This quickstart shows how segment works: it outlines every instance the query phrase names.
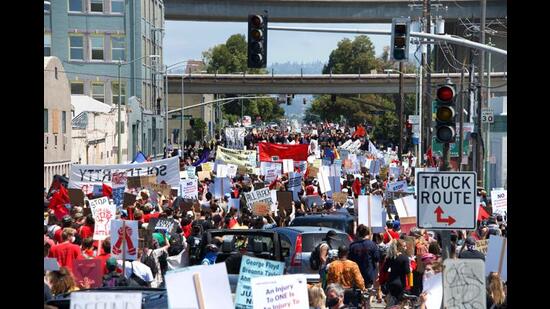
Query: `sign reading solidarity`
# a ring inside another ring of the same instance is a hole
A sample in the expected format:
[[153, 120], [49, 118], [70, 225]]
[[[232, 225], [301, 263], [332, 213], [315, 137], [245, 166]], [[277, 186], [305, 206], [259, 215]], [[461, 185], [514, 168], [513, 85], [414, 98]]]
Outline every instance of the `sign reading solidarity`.
[[476, 225], [476, 172], [419, 172], [417, 181], [418, 195], [417, 199], [418, 209], [417, 224], [419, 228], [438, 229], [475, 229]]
[[[138, 235], [138, 221], [132, 220], [111, 220], [111, 252], [113, 256], [117, 259], [122, 259], [124, 255], [126, 260], [133, 260], [137, 259]], [[125, 253], [123, 256], [123, 247], [125, 247]], [[123, 246], [123, 241], [125, 241], [125, 246]]]

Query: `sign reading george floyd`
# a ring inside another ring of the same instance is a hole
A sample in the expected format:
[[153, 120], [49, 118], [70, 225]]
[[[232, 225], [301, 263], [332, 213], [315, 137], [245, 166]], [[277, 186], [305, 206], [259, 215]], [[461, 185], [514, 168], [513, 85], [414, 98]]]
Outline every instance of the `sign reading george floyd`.
[[476, 172], [419, 172], [417, 184], [418, 193], [417, 200], [417, 224], [419, 228], [436, 229], [475, 229], [476, 225]]

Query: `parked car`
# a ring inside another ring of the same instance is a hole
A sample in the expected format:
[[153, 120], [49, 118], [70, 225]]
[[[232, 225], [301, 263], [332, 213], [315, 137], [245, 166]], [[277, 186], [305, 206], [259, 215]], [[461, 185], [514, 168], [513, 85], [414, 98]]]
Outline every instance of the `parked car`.
[[290, 224], [290, 226], [308, 226], [325, 227], [345, 232], [352, 237], [354, 236], [355, 224], [355, 217], [348, 214], [313, 214], [304, 216], [296, 217], [294, 219]]
[[[319, 272], [311, 269], [309, 261], [311, 254], [315, 248], [324, 238], [329, 230], [334, 230], [333, 228], [305, 226], [292, 226], [288, 227], [279, 227], [272, 229], [278, 234], [281, 244], [283, 255], [285, 257], [286, 271], [291, 274], [297, 273], [310, 274]], [[333, 250], [335, 250], [341, 245], [349, 246], [352, 240], [350, 236], [344, 232], [335, 230], [340, 241], [333, 244]]]

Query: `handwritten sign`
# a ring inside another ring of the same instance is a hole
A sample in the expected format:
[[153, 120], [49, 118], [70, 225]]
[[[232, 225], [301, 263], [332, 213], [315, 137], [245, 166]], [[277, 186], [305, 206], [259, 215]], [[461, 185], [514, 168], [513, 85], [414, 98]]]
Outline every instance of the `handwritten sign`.
[[212, 162], [208, 162], [201, 164], [202, 171], [211, 172], [212, 172], [213, 168], [213, 166]]
[[151, 176], [131, 176], [127, 177], [127, 187], [130, 188], [137, 188], [149, 186], [149, 185], [158, 183], [157, 182], [157, 176], [153, 175], [149, 175]]
[[110, 220], [115, 219], [116, 211], [116, 206], [113, 204], [102, 204], [96, 206], [93, 215], [95, 222], [93, 240], [104, 240], [110, 236], [110, 226], [111, 228]]
[[265, 216], [269, 214], [270, 210], [270, 205], [264, 202], [255, 202], [252, 207], [252, 211], [253, 215], [258, 216]]
[[[138, 239], [138, 221], [132, 220], [111, 220], [111, 255], [118, 259], [123, 259], [123, 247], [124, 247], [125, 251], [125, 256], [126, 260], [133, 260], [137, 259]], [[123, 240], [127, 243], [123, 246]]]
[[244, 195], [247, 202], [247, 207], [251, 208], [254, 203], [263, 201], [270, 205], [272, 202], [271, 198], [271, 194], [269, 188], [262, 188], [262, 189], [246, 193], [245, 191]]
[[302, 274], [297, 274], [293, 275], [289, 275], [262, 277], [251, 278], [252, 292], [252, 300], [255, 308], [270, 309], [288, 308], [299, 309], [308, 309], [309, 307], [306, 277]]
[[444, 262], [443, 285], [443, 307], [448, 308], [472, 308], [473, 303], [477, 305], [473, 308], [486, 308], [485, 265], [483, 261], [479, 259], [446, 259]]
[[477, 240], [476, 243], [476, 250], [477, 250], [483, 253], [483, 254], [487, 255], [487, 253], [489, 241], [488, 239], [483, 239], [485, 240]]
[[106, 197], [101, 197], [101, 198], [89, 200], [89, 205], [91, 209], [92, 215], [96, 216], [95, 215], [95, 209], [99, 206], [108, 205], [109, 203], [109, 199]]
[[251, 281], [252, 278], [268, 276], [273, 276], [282, 275], [284, 270], [284, 263], [246, 256], [243, 256], [240, 269], [236, 292], [235, 308], [240, 309], [252, 309], [253, 305]]
[[497, 214], [505, 215], [507, 211], [507, 190], [492, 190], [491, 193], [491, 199], [493, 212]]
[[137, 309], [142, 308], [142, 292], [93, 292], [87, 291], [85, 292], [72, 292], [70, 295], [70, 309], [93, 308], [114, 308]]
[[164, 196], [167, 197], [170, 195], [171, 187], [170, 185], [166, 184], [159, 184], [153, 183], [155, 184], [150, 184], [150, 186], [154, 191], [159, 192]]

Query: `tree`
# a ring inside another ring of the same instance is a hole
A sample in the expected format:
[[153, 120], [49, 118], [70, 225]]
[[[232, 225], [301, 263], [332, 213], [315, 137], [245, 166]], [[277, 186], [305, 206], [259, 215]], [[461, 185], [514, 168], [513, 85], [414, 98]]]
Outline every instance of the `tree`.
[[364, 35], [356, 36], [353, 41], [347, 38], [340, 41], [337, 48], [331, 52], [328, 63], [323, 67], [323, 74], [328, 74], [332, 71], [333, 74], [348, 74], [359, 73], [368, 74], [373, 69], [377, 69], [380, 65], [380, 61], [375, 56], [374, 46], [368, 37]]
[[206, 124], [203, 119], [199, 118], [192, 118], [193, 122], [192, 130], [193, 136], [193, 140], [197, 141], [202, 141], [206, 131]]
[[[266, 99], [241, 99], [234, 102], [229, 103], [223, 106], [223, 111], [224, 115], [227, 115], [227, 119], [236, 119], [228, 115], [235, 116], [237, 118], [241, 118], [241, 114], [250, 116], [254, 119], [259, 116], [260, 116], [263, 121], [270, 121], [279, 119], [284, 116], [284, 109], [280, 107], [274, 99], [264, 98]], [[228, 95], [228, 97], [234, 96], [236, 95]]]
[[267, 72], [263, 69], [251, 69], [247, 68], [247, 44], [245, 36], [241, 34], [234, 34], [227, 39], [226, 43], [217, 45], [202, 53], [204, 62], [206, 63], [206, 69], [208, 73], [214, 73], [225, 74], [241, 72], [246, 72], [250, 74], [261, 74]]

